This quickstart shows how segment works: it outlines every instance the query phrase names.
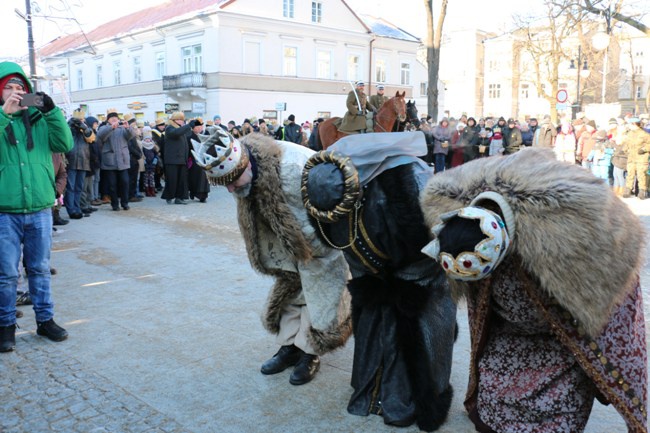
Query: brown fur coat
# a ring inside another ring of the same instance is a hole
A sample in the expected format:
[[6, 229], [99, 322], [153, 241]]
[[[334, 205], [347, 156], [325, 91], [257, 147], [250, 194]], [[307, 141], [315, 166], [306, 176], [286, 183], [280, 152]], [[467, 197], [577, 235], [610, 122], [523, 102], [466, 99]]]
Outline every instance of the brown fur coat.
[[[429, 182], [420, 200], [428, 226], [432, 227], [440, 222], [439, 215], [468, 205], [475, 196], [486, 190], [498, 192], [508, 201], [514, 213], [516, 229], [510, 252], [519, 256], [524, 267], [555, 300], [583, 325], [588, 334], [596, 336], [608, 320], [612, 308], [634, 289], [644, 249], [644, 231], [639, 220], [622, 201], [617, 198], [606, 184], [581, 167], [556, 161], [552, 152], [544, 149], [528, 148], [507, 157], [495, 157], [480, 159], [434, 176]], [[466, 290], [466, 284], [457, 283], [457, 289]]]
[[346, 287], [349, 271], [342, 253], [326, 246], [317, 238], [303, 205], [300, 190], [300, 178], [305, 163], [313, 151], [293, 143], [277, 142], [269, 137], [258, 134], [249, 134], [240, 141], [249, 150], [258, 170], [249, 197], [238, 199], [238, 220], [252, 267], [258, 272], [276, 277], [276, 281], [269, 293], [263, 316], [263, 323], [266, 329], [273, 333], [278, 333], [282, 309], [302, 290], [311, 319], [310, 342], [319, 353], [325, 353], [345, 344], [351, 333], [350, 298]]

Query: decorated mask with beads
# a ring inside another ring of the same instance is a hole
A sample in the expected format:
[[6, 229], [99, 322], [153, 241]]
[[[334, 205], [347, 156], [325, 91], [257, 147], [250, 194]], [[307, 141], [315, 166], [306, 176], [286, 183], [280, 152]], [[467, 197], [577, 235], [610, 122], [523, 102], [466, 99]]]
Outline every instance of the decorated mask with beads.
[[[477, 281], [491, 274], [503, 260], [514, 236], [514, 220], [511, 209], [503, 197], [493, 192], [484, 192], [475, 198], [469, 206], [439, 216], [442, 222], [431, 229], [435, 239], [423, 248], [422, 252], [440, 263], [449, 278], [462, 281]], [[455, 257], [448, 253], [440, 250], [440, 244], [438, 237], [447, 222], [455, 217], [479, 221], [479, 226], [484, 238], [470, 251], [461, 252]], [[503, 218], [497, 213], [479, 206], [481, 202], [486, 200], [492, 201], [497, 204], [501, 210]]]

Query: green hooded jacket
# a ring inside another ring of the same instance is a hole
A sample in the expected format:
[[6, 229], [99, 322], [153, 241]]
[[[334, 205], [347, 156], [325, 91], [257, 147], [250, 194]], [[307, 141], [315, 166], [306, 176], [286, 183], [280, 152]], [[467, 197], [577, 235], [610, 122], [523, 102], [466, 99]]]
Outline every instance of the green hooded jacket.
[[[27, 147], [27, 134], [21, 111], [7, 115], [0, 104], [0, 212], [9, 213], [30, 213], [39, 211], [53, 206], [56, 197], [55, 178], [52, 160], [52, 153], [66, 153], [73, 148], [73, 139], [65, 118], [58, 106], [45, 114], [34, 107], [28, 108], [34, 146], [30, 151]], [[34, 92], [30, 81], [20, 66], [12, 62], [0, 62], [0, 78], [13, 74], [20, 74], [28, 85], [28, 92]], [[12, 143], [9, 138], [8, 128], [12, 128], [17, 143]]]

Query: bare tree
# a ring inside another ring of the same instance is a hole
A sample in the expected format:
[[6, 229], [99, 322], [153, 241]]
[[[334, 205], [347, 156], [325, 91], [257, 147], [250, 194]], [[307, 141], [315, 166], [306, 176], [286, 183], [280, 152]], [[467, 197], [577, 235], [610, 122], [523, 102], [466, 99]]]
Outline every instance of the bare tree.
[[[645, 35], [650, 37], [650, 27], [647, 26], [640, 21], [641, 15], [637, 17], [631, 14], [626, 14], [622, 12], [623, 0], [617, 0], [612, 12], [611, 17], [614, 20], [622, 22], [646, 34]], [[575, 3], [585, 11], [592, 14], [602, 15], [604, 9], [609, 9], [609, 4], [613, 1], [607, 0], [607, 7], [604, 6], [605, 2], [604, 0], [580, 0]]]
[[[559, 89], [561, 71], [559, 66], [569, 59], [569, 53], [567, 53], [565, 40], [575, 36], [574, 22], [566, 18], [570, 8], [564, 3], [561, 7], [551, 0], [544, 1], [544, 15], [525, 18], [516, 19], [516, 29], [512, 32], [515, 39], [513, 47], [526, 51], [533, 63], [532, 72], [528, 77], [535, 83], [538, 95], [549, 103], [551, 117], [555, 122], [557, 119], [556, 96]], [[517, 62], [515, 66], [517, 72], [520, 66]]]
[[426, 55], [428, 71], [428, 78], [427, 95], [428, 101], [427, 108], [429, 114], [436, 122], [439, 108], [438, 99], [439, 94], [438, 86], [440, 59], [440, 52], [443, 26], [446, 15], [448, 0], [442, 0], [437, 24], [434, 28], [433, 5], [433, 0], [424, 0], [424, 5], [426, 10], [427, 20]]

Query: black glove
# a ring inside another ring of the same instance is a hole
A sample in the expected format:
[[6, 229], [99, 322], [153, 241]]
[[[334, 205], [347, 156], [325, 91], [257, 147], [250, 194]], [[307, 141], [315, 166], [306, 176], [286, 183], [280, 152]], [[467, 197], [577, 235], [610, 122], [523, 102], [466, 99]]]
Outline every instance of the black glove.
[[188, 124], [192, 130], [196, 125], [196, 120], [192, 119], [194, 120], [190, 120]]
[[55, 106], [54, 102], [50, 96], [43, 92], [36, 92], [36, 95], [42, 96], [43, 100], [43, 105], [41, 106], [37, 106], [37, 107], [41, 112], [46, 113], [50, 112], [51, 110], [55, 108]]

